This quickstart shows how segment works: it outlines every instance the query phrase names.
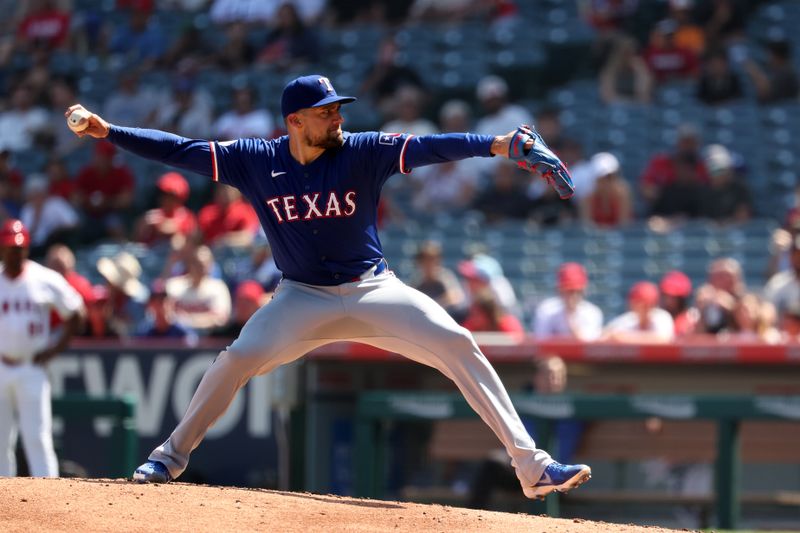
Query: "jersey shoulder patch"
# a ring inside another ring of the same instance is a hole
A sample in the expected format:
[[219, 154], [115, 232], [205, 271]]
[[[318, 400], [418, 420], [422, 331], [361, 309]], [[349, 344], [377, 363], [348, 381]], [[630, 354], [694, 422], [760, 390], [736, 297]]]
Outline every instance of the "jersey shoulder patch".
[[392, 133], [380, 132], [378, 139], [379, 144], [390, 146], [396, 145], [398, 141], [402, 135], [402, 133]]

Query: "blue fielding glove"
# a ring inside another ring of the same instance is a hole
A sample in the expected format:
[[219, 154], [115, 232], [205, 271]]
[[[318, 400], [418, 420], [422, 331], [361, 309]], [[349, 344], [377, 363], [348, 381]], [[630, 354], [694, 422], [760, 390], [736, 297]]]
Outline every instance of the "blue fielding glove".
[[[517, 130], [511, 140], [509, 150], [509, 158], [517, 163], [519, 167], [533, 173], [539, 172], [557, 192], [561, 199], [569, 199], [574, 193], [574, 186], [568, 170], [564, 164], [545, 143], [540, 134], [528, 125], [522, 125]], [[526, 153], [525, 144], [530, 140], [534, 141], [532, 146]]]

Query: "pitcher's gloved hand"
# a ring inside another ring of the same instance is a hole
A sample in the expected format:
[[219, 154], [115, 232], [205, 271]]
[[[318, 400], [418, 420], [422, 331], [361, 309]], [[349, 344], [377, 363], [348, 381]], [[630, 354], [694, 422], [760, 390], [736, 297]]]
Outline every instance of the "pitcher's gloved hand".
[[[509, 147], [509, 159], [516, 161], [519, 167], [534, 173], [540, 173], [557, 192], [561, 199], [569, 199], [574, 193], [574, 188], [571, 176], [566, 166], [545, 143], [540, 134], [531, 127], [523, 124], [517, 130], [511, 140]], [[532, 140], [532, 145], [526, 149], [528, 142]]]

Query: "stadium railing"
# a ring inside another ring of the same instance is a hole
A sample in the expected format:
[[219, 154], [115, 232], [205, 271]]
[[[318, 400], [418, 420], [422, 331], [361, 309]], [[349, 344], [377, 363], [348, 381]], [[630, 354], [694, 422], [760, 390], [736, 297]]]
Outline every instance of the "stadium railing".
[[[556, 395], [552, 396], [512, 395], [512, 399], [520, 414], [534, 418], [539, 422], [540, 438], [546, 449], [556, 449], [555, 435], [550, 426], [555, 421], [563, 419], [597, 420], [618, 419], [641, 419], [657, 416], [662, 418], [687, 420], [706, 419], [715, 421], [717, 425], [716, 482], [716, 506], [718, 527], [735, 530], [740, 520], [741, 485], [740, 429], [742, 420], [797, 420], [800, 416], [800, 396], [674, 395], [635, 395]], [[476, 418], [476, 414], [458, 393], [391, 392], [374, 391], [360, 394], [358, 399], [355, 444], [357, 495], [380, 498], [385, 484], [384, 462], [387, 445], [383, 422], [391, 420], [437, 420], [457, 418]], [[558, 496], [553, 494], [547, 501], [547, 513], [556, 517], [559, 513]]]

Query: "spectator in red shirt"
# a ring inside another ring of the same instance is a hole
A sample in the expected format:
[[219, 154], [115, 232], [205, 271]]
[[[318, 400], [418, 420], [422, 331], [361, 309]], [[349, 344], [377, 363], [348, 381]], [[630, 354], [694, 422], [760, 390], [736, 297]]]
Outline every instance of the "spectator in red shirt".
[[641, 194], [651, 208], [653, 203], [658, 199], [664, 187], [676, 181], [678, 160], [693, 167], [699, 182], [705, 184], [709, 182], [709, 177], [700, 152], [701, 143], [699, 133], [695, 126], [686, 123], [678, 126], [676, 145], [673, 152], [659, 153], [652, 157], [639, 179], [639, 183]]
[[24, 45], [31, 48], [38, 47], [49, 49], [59, 48], [65, 44], [68, 36], [70, 25], [70, 13], [59, 10], [54, 0], [34, 0], [28, 13], [21, 21], [18, 27], [17, 34], [18, 40]]
[[93, 293], [91, 304], [87, 308], [87, 314], [86, 327], [83, 334], [84, 336], [94, 338], [119, 338], [120, 336], [113, 323], [114, 311], [114, 307], [111, 298], [110, 292], [106, 286], [102, 285], [96, 285], [92, 287]]
[[58, 196], [72, 202], [75, 191], [75, 182], [71, 177], [64, 161], [60, 158], [55, 157], [48, 160], [45, 170], [49, 183], [49, 193], [54, 196]]
[[468, 315], [464, 321], [463, 326], [473, 332], [502, 332], [507, 333], [520, 340], [524, 337], [524, 328], [516, 317], [503, 309], [494, 293], [488, 288], [479, 292], [473, 296], [473, 302]]
[[[82, 297], [87, 310], [91, 308], [95, 302], [95, 292], [90, 282], [75, 270], [76, 259], [74, 254], [70, 248], [63, 244], [54, 244], [48, 250], [45, 257], [45, 266], [61, 274], [66, 280]], [[63, 322], [58, 313], [52, 310], [50, 320], [52, 329]], [[85, 324], [81, 329], [87, 328]]]
[[583, 18], [599, 32], [608, 31], [618, 32], [624, 30], [627, 19], [634, 15], [638, 4], [638, 0], [586, 0], [577, 2]]
[[59, 196], [70, 203], [74, 200], [75, 192], [75, 182], [69, 174], [66, 163], [59, 157], [53, 157], [47, 163], [45, 170], [49, 184], [49, 191], [51, 196]]
[[153, 0], [117, 0], [116, 5], [117, 9], [121, 10], [128, 9], [132, 9], [139, 10], [144, 12], [149, 13], [153, 11], [154, 4]]
[[246, 246], [251, 244], [259, 227], [259, 223], [256, 213], [248, 202], [242, 199], [241, 195], [237, 189], [223, 185], [219, 185], [215, 188], [213, 201], [201, 209], [198, 215], [200, 230], [203, 235], [205, 243], [210, 246], [221, 244], [236, 246]]
[[252, 280], [245, 280], [238, 284], [234, 297], [233, 310], [231, 316], [226, 324], [211, 331], [210, 336], [215, 337], [232, 338], [236, 338], [244, 325], [255, 312], [270, 301], [271, 293], [266, 292], [259, 282]]
[[675, 335], [677, 337], [694, 333], [699, 318], [698, 311], [688, 304], [692, 293], [692, 287], [691, 280], [681, 271], [670, 271], [663, 276], [659, 285], [661, 293], [661, 307], [670, 313], [673, 318]]
[[784, 342], [793, 344], [800, 343], [800, 302], [796, 302], [784, 311], [781, 323], [781, 331]]
[[66, 280], [83, 298], [85, 304], [90, 304], [94, 298], [94, 292], [91, 283], [83, 276], [75, 270], [76, 259], [74, 254], [68, 246], [59, 243], [51, 246], [48, 250], [45, 257], [45, 266], [61, 274]]
[[614, 155], [608, 152], [599, 152], [592, 157], [591, 162], [596, 178], [594, 191], [584, 199], [581, 205], [581, 214], [585, 222], [604, 227], [611, 227], [623, 225], [631, 221], [632, 215], [632, 205], [630, 188], [626, 180], [622, 177], [620, 163]]
[[699, 63], [696, 53], [689, 49], [679, 46], [674, 39], [677, 25], [674, 21], [667, 19], [658, 23], [651, 32], [648, 46], [644, 52], [644, 57], [657, 82], [663, 82], [678, 78], [689, 78], [697, 75]]
[[124, 229], [122, 215], [132, 204], [134, 189], [134, 178], [128, 166], [114, 164], [115, 146], [106, 140], [96, 143], [93, 161], [79, 172], [76, 182], [76, 204], [82, 210], [86, 218], [82, 232], [86, 240], [91, 241], [106, 237], [121, 239], [124, 235]]
[[138, 220], [135, 232], [135, 240], [152, 246], [169, 242], [172, 237], [176, 235], [189, 236], [197, 229], [197, 220], [193, 212], [184, 206], [189, 194], [189, 186], [187, 181], [180, 173], [172, 171], [161, 176], [157, 183], [157, 187], [160, 192], [159, 199], [159, 207], [149, 210]]

